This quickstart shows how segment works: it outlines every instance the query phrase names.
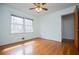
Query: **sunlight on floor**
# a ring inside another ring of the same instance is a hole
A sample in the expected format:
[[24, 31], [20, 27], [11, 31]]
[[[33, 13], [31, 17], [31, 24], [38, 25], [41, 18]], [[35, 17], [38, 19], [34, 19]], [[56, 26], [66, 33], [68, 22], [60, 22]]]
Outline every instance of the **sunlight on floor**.
[[34, 45], [33, 47], [34, 41], [32, 41], [24, 44], [23, 44], [11, 47], [5, 49], [1, 52], [5, 52], [12, 51], [8, 54], [13, 55], [26, 55], [30, 54], [31, 56], [33, 49]]
[[16, 48], [22, 46], [20, 45], [16, 45], [18, 46], [14, 46], [4, 49], [3, 52]]
[[34, 45], [33, 46], [34, 42], [33, 40], [32, 42], [30, 42], [24, 45], [24, 50], [25, 54], [28, 54], [26, 55], [31, 54], [32, 54], [33, 49]]

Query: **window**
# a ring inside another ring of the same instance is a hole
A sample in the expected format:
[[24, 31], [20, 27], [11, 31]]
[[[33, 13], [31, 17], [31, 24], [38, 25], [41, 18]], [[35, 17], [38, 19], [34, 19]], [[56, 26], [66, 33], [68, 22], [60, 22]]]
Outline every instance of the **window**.
[[11, 18], [11, 33], [24, 33], [29, 32], [33, 32], [32, 24], [32, 20], [27, 19], [19, 17], [12, 15]]
[[32, 21], [30, 20], [24, 19], [25, 21], [25, 32], [33, 32], [32, 23]]

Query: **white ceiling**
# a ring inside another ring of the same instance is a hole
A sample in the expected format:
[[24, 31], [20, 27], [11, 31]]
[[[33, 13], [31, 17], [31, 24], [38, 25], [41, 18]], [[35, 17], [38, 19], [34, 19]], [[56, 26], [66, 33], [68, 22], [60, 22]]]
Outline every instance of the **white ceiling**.
[[48, 9], [48, 11], [43, 11], [40, 13], [38, 13], [34, 10], [30, 10], [28, 9], [35, 6], [31, 3], [7, 3], [9, 4], [5, 3], [8, 5], [22, 11], [27, 14], [34, 16], [38, 16], [38, 17], [52, 12], [52, 13], [66, 8], [70, 7], [74, 5], [73, 3], [47, 3], [46, 6]]

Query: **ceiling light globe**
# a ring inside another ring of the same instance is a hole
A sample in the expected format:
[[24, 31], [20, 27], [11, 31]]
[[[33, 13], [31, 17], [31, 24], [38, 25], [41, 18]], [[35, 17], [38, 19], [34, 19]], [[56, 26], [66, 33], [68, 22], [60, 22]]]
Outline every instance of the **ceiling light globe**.
[[41, 12], [42, 10], [42, 8], [37, 8], [35, 9], [37, 12]]

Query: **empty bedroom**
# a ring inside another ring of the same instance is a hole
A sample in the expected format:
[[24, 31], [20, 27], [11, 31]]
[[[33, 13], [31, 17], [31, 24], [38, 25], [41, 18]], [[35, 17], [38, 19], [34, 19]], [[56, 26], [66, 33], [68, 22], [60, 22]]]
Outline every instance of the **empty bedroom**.
[[0, 3], [0, 55], [79, 55], [79, 36], [78, 38], [79, 34], [79, 4], [77, 3]]

